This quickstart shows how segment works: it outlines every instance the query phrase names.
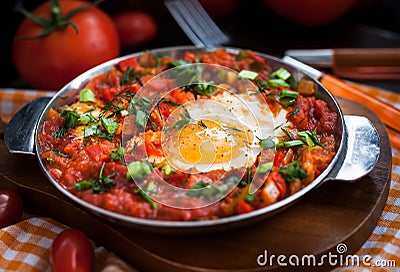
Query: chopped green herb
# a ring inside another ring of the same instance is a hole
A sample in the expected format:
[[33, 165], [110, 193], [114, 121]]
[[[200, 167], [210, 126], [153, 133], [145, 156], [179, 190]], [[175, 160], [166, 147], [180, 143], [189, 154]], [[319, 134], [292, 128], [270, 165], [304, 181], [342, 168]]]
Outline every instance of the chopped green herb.
[[126, 151], [126, 149], [124, 147], [120, 146], [117, 150], [113, 151], [110, 155], [110, 159], [114, 161], [118, 160], [122, 162], [120, 163], [124, 163], [124, 155]]
[[289, 140], [291, 141], [286, 141], [280, 142], [276, 144], [276, 148], [287, 148], [297, 146], [301, 146], [303, 145], [303, 141], [299, 140]]
[[298, 161], [295, 161], [288, 164], [287, 167], [281, 167], [278, 171], [282, 176], [283, 178], [289, 182], [291, 182], [295, 181], [296, 178], [303, 179], [307, 176], [307, 174], [305, 170], [301, 167]]
[[199, 123], [203, 128], [207, 129], [208, 128], [207, 125], [202, 121], [204, 120], [200, 120]]
[[88, 89], [85, 88], [85, 89], [80, 90], [79, 94], [80, 96], [80, 102], [95, 102], [95, 96], [92, 90]]
[[105, 165], [105, 163], [103, 163], [100, 171], [98, 179], [95, 181], [84, 180], [75, 184], [74, 188], [79, 191], [84, 191], [90, 189], [92, 189], [93, 193], [101, 193], [106, 191], [116, 185], [115, 184], [115, 183], [109, 176], [103, 177], [103, 172]]
[[67, 154], [66, 154], [63, 152], [55, 149], [53, 150], [52, 150], [55, 154], [61, 157], [68, 158], [72, 157], [71, 156]]
[[255, 192], [254, 194], [250, 194], [250, 193], [246, 195], [245, 200], [247, 202], [252, 202], [256, 200], [256, 196]]
[[238, 77], [246, 79], [255, 80], [257, 78], [258, 74], [259, 73], [247, 70], [243, 70], [239, 72]]
[[188, 196], [195, 197], [203, 196], [204, 197], [209, 197], [218, 198], [222, 197], [224, 193], [228, 188], [229, 186], [226, 184], [222, 184], [224, 185], [217, 186], [213, 184], [209, 184], [202, 181], [196, 183], [187, 193]]
[[64, 110], [61, 115], [63, 118], [64, 116], [64, 127], [70, 128], [74, 128], [77, 126], [78, 122], [78, 121], [80, 117], [79, 113], [73, 110]]
[[174, 171], [170, 164], [167, 162], [164, 167], [163, 170], [166, 175], [169, 175], [174, 172]]
[[139, 192], [142, 197], [155, 209], [158, 209], [158, 206], [156, 202], [150, 197], [149, 196], [148, 194], [139, 188]]
[[67, 129], [64, 127], [59, 128], [53, 135], [53, 138], [61, 138], [65, 136], [67, 132]]
[[213, 87], [213, 82], [206, 82], [204, 83], [199, 83], [195, 84], [193, 88], [198, 94], [210, 96], [215, 94], [218, 89], [214, 88]]
[[191, 64], [191, 62], [186, 60], [177, 60], [179, 61], [169, 62], [168, 65], [172, 68], [184, 65]]
[[134, 74], [135, 70], [129, 67], [128, 67], [124, 73], [123, 74], [120, 80], [120, 85], [125, 85], [132, 82], [135, 77], [134, 78], [135, 72]]
[[296, 115], [299, 111], [302, 105], [301, 102], [294, 110], [288, 113], [289, 117], [290, 116]]
[[136, 112], [135, 124], [139, 126], [144, 129], [146, 129], [147, 119], [147, 115], [144, 111], [139, 109]]
[[88, 138], [93, 136], [97, 136], [100, 132], [101, 134], [101, 128], [96, 125], [93, 125], [87, 128], [84, 128], [84, 138]]
[[165, 98], [162, 98], [161, 101], [162, 103], [167, 104], [174, 106], [182, 106], [182, 104], [175, 102]]
[[118, 129], [119, 128], [119, 124], [112, 119], [102, 118], [101, 117], [101, 122], [103, 126], [106, 130], [108, 134], [115, 134], [115, 133]]
[[139, 179], [141, 180], [145, 178], [150, 174], [153, 172], [151, 164], [147, 161], [132, 161], [127, 167], [128, 171], [127, 172], [126, 177], [128, 180], [135, 179]]

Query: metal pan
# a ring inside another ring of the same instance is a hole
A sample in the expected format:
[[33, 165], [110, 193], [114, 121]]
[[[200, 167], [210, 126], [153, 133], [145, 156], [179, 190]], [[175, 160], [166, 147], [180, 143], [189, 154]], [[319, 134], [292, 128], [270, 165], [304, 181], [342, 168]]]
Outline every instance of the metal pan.
[[[380, 141], [378, 133], [372, 124], [367, 118], [360, 116], [348, 116], [343, 114], [336, 100], [321, 83], [311, 77], [307, 73], [292, 66], [279, 59], [262, 53], [257, 53], [267, 59], [273, 70], [282, 67], [286, 68], [297, 80], [304, 78], [314, 81], [318, 87], [315, 96], [326, 101], [329, 107], [338, 114], [336, 135], [339, 145], [337, 153], [327, 168], [310, 184], [296, 193], [267, 207], [245, 214], [232, 216], [215, 220], [193, 221], [187, 222], [165, 221], [142, 219], [113, 212], [100, 208], [80, 199], [64, 189], [57, 182], [48, 172], [40, 159], [38, 137], [38, 131], [47, 117], [47, 113], [50, 109], [73, 103], [76, 96], [81, 88], [91, 79], [95, 76], [103, 73], [122, 60], [142, 54], [143, 52], [132, 54], [112, 60], [93, 68], [79, 76], [66, 85], [53, 98], [40, 98], [27, 105], [16, 114], [5, 129], [5, 144], [11, 153], [20, 153], [36, 155], [39, 165], [50, 182], [73, 202], [103, 219], [126, 226], [154, 232], [171, 233], [186, 233], [218, 231], [246, 225], [267, 218], [289, 207], [308, 193], [324, 183], [334, 179], [339, 180], [354, 181], [370, 172], [373, 168], [380, 154]], [[216, 50], [216, 48], [198, 48], [191, 46], [183, 46], [151, 50], [152, 52], [175, 57], [182, 56], [188, 50], [193, 52], [210, 51]], [[233, 48], [223, 48], [231, 53], [238, 53], [241, 49]]]

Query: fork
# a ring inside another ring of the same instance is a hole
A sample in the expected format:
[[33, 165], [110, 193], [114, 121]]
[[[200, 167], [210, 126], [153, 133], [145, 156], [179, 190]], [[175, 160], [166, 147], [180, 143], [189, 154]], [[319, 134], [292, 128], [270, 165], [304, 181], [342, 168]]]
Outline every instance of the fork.
[[164, 0], [165, 5], [177, 23], [196, 47], [216, 46], [228, 43], [230, 39], [215, 23], [197, 0]]

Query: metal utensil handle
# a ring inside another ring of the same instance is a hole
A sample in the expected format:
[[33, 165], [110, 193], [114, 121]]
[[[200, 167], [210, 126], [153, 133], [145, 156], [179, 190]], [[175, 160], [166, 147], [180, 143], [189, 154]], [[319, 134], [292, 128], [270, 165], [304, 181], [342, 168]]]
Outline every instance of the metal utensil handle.
[[5, 144], [8, 149], [11, 153], [17, 153], [28, 154], [35, 155], [34, 145], [35, 147], [35, 131], [37, 123], [44, 109], [49, 102], [52, 97], [41, 97], [34, 100], [21, 108], [13, 117], [5, 129], [4, 134], [4, 138]]
[[344, 115], [344, 118], [348, 136], [347, 137], [347, 151], [342, 166], [334, 179], [349, 181], [354, 181], [368, 174], [374, 167], [379, 157], [380, 151], [380, 140], [379, 135], [374, 126], [368, 118], [361, 116]]

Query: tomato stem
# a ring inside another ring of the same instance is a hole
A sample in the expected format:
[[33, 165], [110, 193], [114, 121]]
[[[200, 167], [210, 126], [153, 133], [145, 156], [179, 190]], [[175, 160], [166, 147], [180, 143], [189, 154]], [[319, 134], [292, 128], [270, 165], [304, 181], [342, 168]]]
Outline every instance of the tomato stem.
[[70, 20], [75, 14], [91, 7], [92, 6], [96, 6], [104, 0], [97, 0], [92, 3], [86, 5], [80, 6], [68, 12], [67, 14], [63, 15], [60, 6], [59, 0], [50, 0], [50, 6], [51, 19], [35, 15], [22, 7], [16, 9], [16, 11], [21, 12], [23, 15], [37, 24], [43, 27], [43, 31], [34, 36], [17, 36], [16, 39], [37, 39], [45, 37], [53, 32], [64, 28], [71, 25], [75, 31], [78, 35], [79, 30], [75, 23]]

